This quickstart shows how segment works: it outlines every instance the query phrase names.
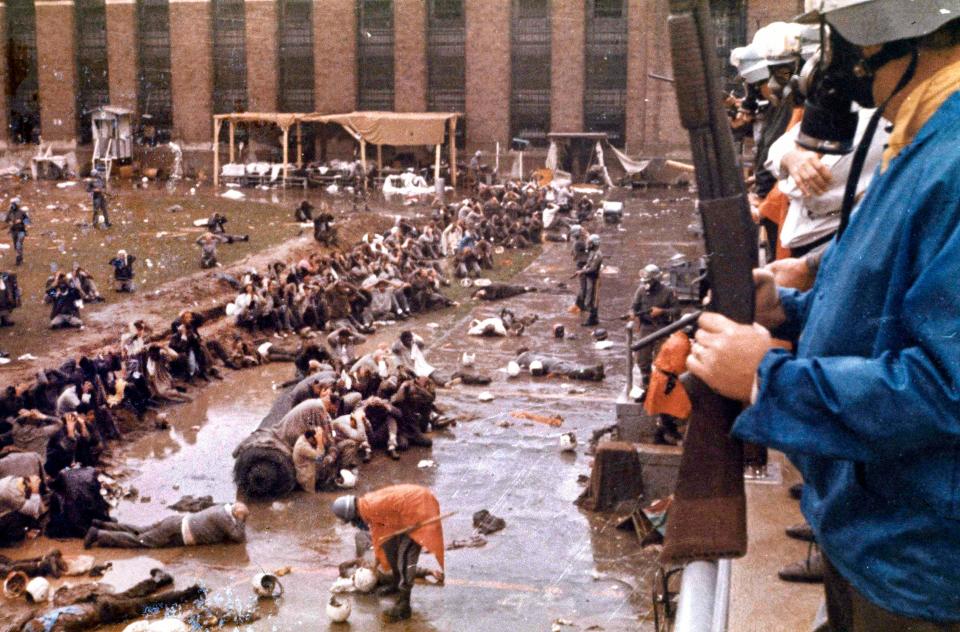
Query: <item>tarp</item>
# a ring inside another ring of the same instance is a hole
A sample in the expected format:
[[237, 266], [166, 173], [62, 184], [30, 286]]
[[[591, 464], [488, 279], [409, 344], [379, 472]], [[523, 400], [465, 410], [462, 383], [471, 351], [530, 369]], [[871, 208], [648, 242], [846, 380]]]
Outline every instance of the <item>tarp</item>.
[[444, 143], [447, 125], [447, 121], [459, 115], [455, 113], [403, 113], [374, 111], [329, 115], [305, 115], [304, 122], [338, 123], [350, 132], [362, 138], [368, 143], [376, 145], [409, 146], [430, 145], [439, 145]]
[[247, 112], [216, 115], [215, 119], [222, 121], [240, 123], [271, 123], [287, 129], [298, 123], [310, 123], [339, 124], [354, 137], [375, 145], [410, 146], [444, 144], [447, 122], [458, 117], [460, 113], [438, 112], [404, 113], [377, 111], [364, 111], [335, 114], [305, 113], [259, 113]]

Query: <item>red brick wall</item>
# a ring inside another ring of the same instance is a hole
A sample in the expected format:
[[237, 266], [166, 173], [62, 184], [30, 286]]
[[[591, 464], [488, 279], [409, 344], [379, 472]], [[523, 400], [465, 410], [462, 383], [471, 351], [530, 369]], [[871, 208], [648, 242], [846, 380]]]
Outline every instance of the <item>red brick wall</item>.
[[551, 0], [551, 114], [550, 131], [559, 132], [577, 132], [583, 130], [583, 96], [585, 77], [585, 40], [586, 8], [583, 1]]
[[357, 24], [354, 0], [315, 0], [313, 13], [314, 39], [315, 105], [317, 111], [324, 113], [348, 112], [355, 109], [357, 98], [357, 60], [356, 56]]
[[255, 112], [271, 112], [277, 110], [278, 100], [278, 8], [276, 0], [246, 0], [245, 5], [245, 53], [246, 57], [248, 110]]
[[133, 2], [121, 3], [106, 3], [108, 72], [110, 99], [111, 105], [123, 107], [136, 110], [137, 104], [137, 27], [136, 23], [137, 15], [136, 6]]
[[755, 32], [761, 27], [775, 21], [791, 21], [797, 16], [804, 12], [804, 0], [749, 0], [747, 10], [747, 24], [748, 38], [752, 38]]
[[395, 93], [394, 102], [396, 110], [402, 112], [421, 112], [427, 109], [427, 10], [425, 0], [394, 0], [394, 26], [395, 40], [394, 45]]
[[467, 141], [469, 149], [493, 150], [496, 142], [500, 141], [502, 148], [507, 143], [509, 135], [509, 101], [511, 85], [510, 68], [510, 29], [511, 7], [510, 0], [465, 0], [466, 38], [466, 84], [465, 88]]
[[209, 144], [212, 139], [212, 60], [211, 6], [208, 0], [182, 0], [171, 3], [169, 7], [171, 74], [174, 128], [174, 138], [188, 145]]
[[[6, 9], [4, 5], [0, 7], [0, 86], [6, 86], [8, 79], [8, 71], [7, 66], [8, 62], [6, 16]], [[0, 90], [0, 149], [5, 149], [9, 141], [8, 116], [8, 104], [6, 90]]]
[[40, 0], [36, 3], [36, 33], [38, 64], [39, 94], [41, 110], [41, 131], [43, 141], [69, 145], [75, 144], [77, 127], [75, 98], [76, 90], [76, 72], [74, 10], [73, 4], [47, 3]]

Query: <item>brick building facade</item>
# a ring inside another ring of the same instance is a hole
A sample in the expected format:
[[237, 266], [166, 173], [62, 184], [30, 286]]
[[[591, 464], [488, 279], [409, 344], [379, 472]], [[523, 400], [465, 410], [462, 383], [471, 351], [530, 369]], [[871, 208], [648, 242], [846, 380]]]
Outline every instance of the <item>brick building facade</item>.
[[[90, 108], [105, 102], [136, 109], [159, 139], [175, 138], [189, 151], [209, 152], [213, 113], [234, 110], [312, 110], [329, 113], [371, 106], [402, 111], [459, 109], [465, 113], [463, 143], [467, 149], [489, 149], [518, 135], [542, 144], [548, 131], [603, 131], [632, 154], [684, 153], [683, 135], [678, 125], [671, 85], [650, 75], [671, 75], [664, 0], [8, 0], [0, 5], [0, 74], [6, 87], [0, 96], [0, 146], [12, 147], [42, 140], [61, 148], [82, 146]], [[717, 14], [720, 52], [741, 44], [762, 24], [799, 14], [803, 0], [711, 0]]]

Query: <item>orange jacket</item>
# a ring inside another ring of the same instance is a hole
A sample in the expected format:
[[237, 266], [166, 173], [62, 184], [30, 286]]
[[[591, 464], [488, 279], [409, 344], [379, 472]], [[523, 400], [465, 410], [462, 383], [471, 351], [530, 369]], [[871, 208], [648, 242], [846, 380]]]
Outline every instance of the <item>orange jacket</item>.
[[[380, 541], [383, 537], [440, 515], [439, 503], [430, 490], [421, 486], [409, 484], [403, 484], [386, 487], [367, 494], [357, 500], [358, 513], [370, 529], [378, 562], [383, 569], [390, 569]], [[413, 540], [435, 556], [441, 568], [444, 569], [444, 542], [441, 521], [436, 521], [412, 531], [409, 535]]]
[[653, 369], [644, 402], [644, 409], [650, 415], [666, 414], [683, 420], [690, 415], [692, 406], [687, 393], [679, 380], [669, 394], [666, 391], [671, 374], [678, 377], [685, 369], [686, 358], [690, 352], [691, 344], [687, 335], [682, 330], [672, 334], [663, 344], [653, 364]]

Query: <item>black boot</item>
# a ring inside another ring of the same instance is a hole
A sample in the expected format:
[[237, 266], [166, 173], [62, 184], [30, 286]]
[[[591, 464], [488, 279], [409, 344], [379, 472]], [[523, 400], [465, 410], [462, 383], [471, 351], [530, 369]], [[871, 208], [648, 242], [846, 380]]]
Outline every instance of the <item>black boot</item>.
[[401, 589], [399, 593], [396, 601], [393, 606], [383, 613], [390, 621], [399, 621], [409, 619], [412, 613], [410, 603], [410, 595], [411, 593], [409, 589]]

